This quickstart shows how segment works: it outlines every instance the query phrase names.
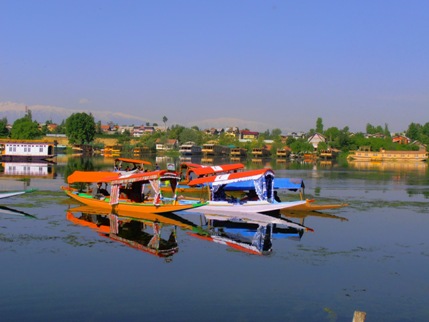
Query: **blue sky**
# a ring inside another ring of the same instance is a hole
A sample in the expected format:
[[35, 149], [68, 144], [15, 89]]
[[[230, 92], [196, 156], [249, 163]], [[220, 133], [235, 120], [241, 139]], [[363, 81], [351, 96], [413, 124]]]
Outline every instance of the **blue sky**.
[[412, 121], [422, 124], [429, 122], [429, 0], [344, 1], [187, 1], [136, 1], [47, 0], [43, 1], [3, 0], [0, 7], [0, 103], [16, 103], [29, 106], [42, 105], [92, 112], [115, 111], [140, 117], [150, 122], [162, 123], [163, 116], [168, 117], [168, 123], [189, 126], [237, 126], [260, 130], [279, 128], [282, 132], [308, 130], [315, 127], [317, 118], [321, 116], [325, 128], [349, 126], [352, 131], [365, 131], [366, 124], [388, 126], [391, 131], [404, 131]]

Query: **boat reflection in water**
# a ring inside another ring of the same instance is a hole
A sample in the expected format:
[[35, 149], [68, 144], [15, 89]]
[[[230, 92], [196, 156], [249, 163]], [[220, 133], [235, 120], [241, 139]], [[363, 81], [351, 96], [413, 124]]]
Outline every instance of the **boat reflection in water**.
[[[201, 231], [205, 233], [193, 232], [188, 232], [189, 235], [208, 241], [225, 245], [235, 250], [256, 255], [269, 255], [272, 251], [273, 239], [282, 238], [289, 238], [297, 240], [301, 239], [305, 231], [314, 231], [312, 229], [283, 218], [273, 217], [265, 214], [255, 213], [228, 213], [205, 214], [201, 214]], [[183, 211], [184, 215], [189, 211]]]
[[3, 214], [17, 216], [21, 216], [25, 217], [32, 218], [36, 219], [37, 217], [33, 215], [27, 213], [23, 211], [22, 211], [12, 208], [6, 206], [0, 205], [0, 214]]
[[99, 209], [86, 206], [80, 206], [67, 211], [66, 218], [71, 222], [78, 225], [91, 228], [98, 232], [99, 235], [124, 244], [128, 246], [156, 256], [168, 259], [178, 252], [178, 246], [176, 238], [177, 227], [188, 229], [194, 229], [192, 223], [186, 221], [176, 215], [172, 214], [165, 216], [158, 214], [149, 214], [139, 215], [139, 218], [133, 218], [131, 213], [118, 214], [108, 213], [104, 210]]
[[228, 246], [235, 250], [256, 255], [269, 255], [272, 251], [272, 246], [273, 238], [287, 238], [300, 239], [304, 233], [304, 229], [300, 229], [289, 227], [280, 227], [275, 224], [269, 223], [265, 225], [249, 221], [235, 220], [232, 217], [230, 220], [214, 215], [204, 215], [206, 219], [206, 230], [207, 234], [202, 235], [197, 233], [188, 232], [189, 235], [205, 240]]
[[54, 179], [56, 176], [53, 165], [55, 164], [51, 162], [2, 162], [1, 165], [4, 170], [2, 176], [10, 177], [15, 178], [31, 177], [47, 179]]
[[426, 173], [428, 166], [427, 162], [417, 161], [357, 161], [350, 161], [349, 159], [348, 164], [349, 166], [358, 170], [366, 170], [389, 171], [415, 171], [420, 173], [423, 175]]
[[131, 247], [170, 261], [172, 256], [180, 250], [177, 241], [177, 227], [185, 231], [189, 236], [227, 246], [234, 250], [256, 255], [269, 255], [272, 251], [273, 239], [282, 238], [288, 238], [299, 240], [303, 235], [305, 231], [313, 231], [312, 229], [283, 218], [277, 218], [262, 214], [255, 213], [245, 214], [241, 213], [233, 214], [205, 214], [194, 212], [181, 212], [181, 217], [173, 213], [153, 214], [138, 214], [138, 219], [134, 213], [109, 213], [105, 210], [86, 206], [81, 206], [67, 210], [66, 218], [72, 223], [95, 230], [99, 235], [124, 244]]

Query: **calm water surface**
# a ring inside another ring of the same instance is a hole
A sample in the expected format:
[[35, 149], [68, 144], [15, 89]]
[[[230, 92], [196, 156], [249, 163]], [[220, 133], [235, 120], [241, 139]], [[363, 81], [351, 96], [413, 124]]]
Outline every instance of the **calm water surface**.
[[[52, 168], [51, 174], [44, 178], [31, 177], [29, 181], [24, 182], [3, 173], [0, 178], [0, 190], [16, 190], [24, 188], [38, 188], [36, 192], [22, 196], [1, 200], [0, 218], [1, 275], [0, 314], [2, 321], [119, 321], [260, 321], [351, 321], [355, 310], [366, 311], [368, 321], [429, 321], [429, 233], [428, 172], [426, 163], [409, 165], [391, 164], [351, 164], [347, 166], [300, 164], [247, 164], [248, 168], [271, 165], [279, 177], [301, 177], [306, 185], [306, 196], [322, 203], [349, 203], [349, 207], [317, 213], [285, 213], [289, 220], [314, 228], [314, 232], [305, 232], [301, 237], [273, 238], [272, 253], [266, 256], [254, 255], [192, 236], [188, 230], [176, 227], [178, 252], [167, 260], [112, 239], [92, 228], [71, 222], [66, 217], [68, 209], [79, 206], [60, 191], [64, 178], [75, 169], [100, 169], [110, 167], [110, 162], [103, 159], [84, 160], [63, 158]], [[186, 223], [198, 223], [200, 216], [194, 213], [176, 213]], [[286, 200], [297, 197], [290, 194], [280, 196]]]

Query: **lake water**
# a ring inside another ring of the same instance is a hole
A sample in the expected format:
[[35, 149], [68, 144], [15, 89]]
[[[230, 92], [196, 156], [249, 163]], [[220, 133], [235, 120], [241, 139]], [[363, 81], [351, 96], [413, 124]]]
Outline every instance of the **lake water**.
[[[367, 312], [367, 321], [429, 321], [429, 201], [429, 177], [426, 163], [408, 164], [393, 163], [375, 164], [360, 163], [347, 165], [282, 163], [271, 161], [262, 164], [246, 163], [247, 168], [272, 166], [278, 177], [297, 177], [305, 179], [307, 198], [314, 198], [319, 203], [349, 203], [348, 207], [316, 213], [285, 213], [286, 218], [315, 230], [299, 236], [293, 234], [273, 235], [272, 252], [267, 255], [257, 255], [194, 236], [187, 225], [198, 227], [201, 216], [195, 213], [177, 213], [178, 227], [165, 225], [166, 241], [175, 232], [177, 247], [174, 255], [165, 258], [135, 247], [123, 239], [113, 239], [96, 227], [72, 221], [68, 209], [80, 206], [64, 195], [60, 188], [65, 182], [65, 177], [75, 169], [96, 169], [111, 168], [110, 160], [98, 159], [61, 158], [43, 178], [32, 177], [25, 181], [3, 173], [0, 178], [0, 190], [19, 190], [23, 188], [37, 188], [35, 192], [17, 197], [1, 200], [0, 217], [1, 276], [0, 313], [1, 321], [234, 321], [351, 321], [355, 310]], [[298, 197], [289, 193], [281, 198], [292, 199]], [[170, 160], [159, 159], [161, 165]], [[83, 214], [74, 212], [76, 219]]]

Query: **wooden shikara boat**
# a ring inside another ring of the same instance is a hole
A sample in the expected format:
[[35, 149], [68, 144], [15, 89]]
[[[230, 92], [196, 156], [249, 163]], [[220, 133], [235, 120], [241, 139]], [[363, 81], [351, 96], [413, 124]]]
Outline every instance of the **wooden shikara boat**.
[[[336, 209], [348, 206], [348, 203], [332, 204], [319, 204], [313, 199], [304, 199], [305, 193], [304, 194], [305, 185], [303, 179], [299, 178], [275, 178], [273, 188], [276, 192], [282, 190], [292, 191], [298, 193], [301, 200], [305, 200], [305, 203], [292, 206], [287, 209], [298, 211], [319, 211], [323, 210]], [[249, 181], [243, 181], [241, 182], [237, 182], [231, 183], [225, 186], [225, 191], [233, 193], [236, 192], [241, 192], [241, 196], [245, 191], [255, 189], [253, 182]]]
[[[157, 213], [174, 212], [202, 206], [205, 203], [196, 202], [189, 204], [179, 204], [177, 201], [177, 195], [175, 190], [177, 183], [180, 178], [177, 173], [165, 170], [159, 170], [150, 172], [132, 173], [128, 175], [122, 175], [117, 172], [102, 172], [76, 171], [71, 175], [67, 179], [69, 186], [62, 188], [68, 196], [78, 201], [83, 204], [93, 207], [110, 210], [143, 213]], [[110, 184], [110, 194], [106, 195], [93, 195], [77, 189], [71, 185], [81, 183], [87, 184], [90, 183]], [[170, 196], [162, 193], [160, 188], [161, 182], [167, 182], [170, 189]], [[148, 199], [143, 193], [145, 185], [149, 186], [153, 191], [153, 197]]]
[[[218, 211], [225, 212], [259, 213], [270, 212], [304, 204], [307, 201], [303, 200], [282, 202], [276, 202], [274, 199], [274, 172], [270, 169], [260, 169], [207, 177], [197, 178], [188, 183], [190, 186], [202, 184], [210, 185], [211, 193], [210, 199], [207, 204], [201, 207], [198, 211], [206, 213], [211, 212], [217, 213]], [[225, 188], [229, 184], [233, 184], [239, 182], [251, 182], [253, 185], [253, 190], [255, 194], [252, 199], [239, 199], [226, 197]]]

